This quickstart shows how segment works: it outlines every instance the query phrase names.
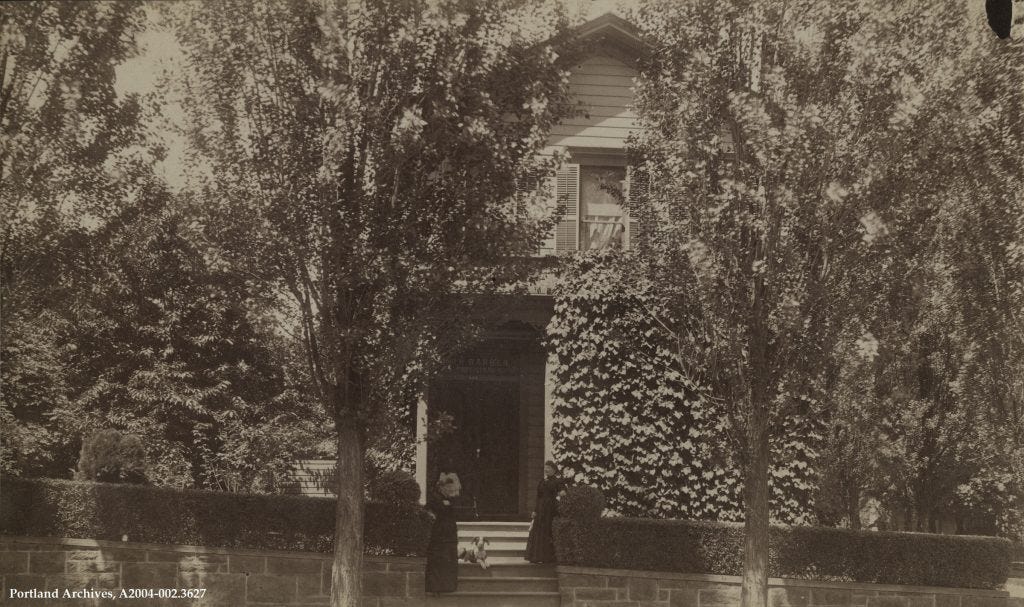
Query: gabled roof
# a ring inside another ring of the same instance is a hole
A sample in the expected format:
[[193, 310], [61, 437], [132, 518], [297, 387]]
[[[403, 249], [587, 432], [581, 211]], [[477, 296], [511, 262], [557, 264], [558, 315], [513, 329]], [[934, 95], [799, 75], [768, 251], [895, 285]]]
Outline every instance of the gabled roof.
[[619, 54], [637, 60], [649, 50], [649, 46], [641, 39], [639, 29], [630, 22], [610, 12], [608, 12], [573, 29], [574, 37], [581, 42], [613, 50]]

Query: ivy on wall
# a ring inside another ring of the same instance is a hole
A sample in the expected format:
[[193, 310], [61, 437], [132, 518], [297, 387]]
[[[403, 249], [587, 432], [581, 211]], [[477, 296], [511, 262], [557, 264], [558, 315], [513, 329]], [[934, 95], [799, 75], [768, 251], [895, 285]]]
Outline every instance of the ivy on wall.
[[[654, 298], [647, 279], [637, 274], [630, 254], [617, 251], [585, 253], [565, 261], [555, 293], [554, 315], [548, 326], [547, 345], [553, 359], [553, 444], [556, 461], [575, 482], [596, 487], [604, 493], [610, 512], [625, 516], [727, 520], [742, 519], [740, 470], [729, 449], [725, 416], [714, 406], [706, 391], [684, 376], [658, 323], [670, 322], [669, 305]], [[815, 434], [802, 417], [789, 418], [774, 441], [778, 464], [773, 467], [773, 518], [781, 522], [810, 523]]]

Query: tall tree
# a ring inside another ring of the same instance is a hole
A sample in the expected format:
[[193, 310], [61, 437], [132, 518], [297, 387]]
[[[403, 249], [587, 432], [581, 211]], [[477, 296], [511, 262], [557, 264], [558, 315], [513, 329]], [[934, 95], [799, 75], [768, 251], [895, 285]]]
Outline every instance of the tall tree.
[[124, 3], [60, 3], [32, 2], [6, 5], [0, 15], [4, 34], [0, 54], [0, 71], [3, 77], [0, 99], [0, 267], [3, 273], [4, 318], [10, 321], [22, 314], [34, 315], [48, 298], [40, 295], [72, 280], [61, 261], [74, 252], [74, 236], [95, 228], [118, 212], [146, 176], [145, 171], [131, 169], [146, 165], [150, 158], [138, 149], [145, 135], [139, 121], [142, 109], [138, 97], [119, 98], [114, 88], [115, 67], [135, 52], [134, 36], [144, 27], [141, 6]]
[[64, 312], [74, 308], [72, 293], [81, 288], [82, 242], [89, 234], [117, 215], [137, 191], [152, 157], [139, 147], [145, 134], [140, 124], [141, 106], [137, 97], [119, 98], [114, 89], [115, 67], [135, 52], [134, 36], [143, 25], [142, 7], [126, 3], [63, 3], [27, 2], [4, 5], [0, 12], [0, 77], [0, 338], [3, 385], [2, 413], [4, 452], [0, 467], [3, 471], [60, 474], [68, 467], [56, 465], [63, 441], [52, 420], [52, 411], [68, 403], [64, 358], [69, 350], [63, 334], [68, 322]]
[[[980, 24], [955, 3], [894, 5], [878, 2], [733, 1], [680, 3], [652, 0], [641, 7], [637, 20], [659, 46], [638, 90], [638, 113], [647, 127], [635, 146], [653, 184], [648, 231], [650, 265], [678, 283], [694, 282], [699, 313], [670, 331], [686, 351], [705, 351], [705, 359], [679, 359], [685, 373], [708, 384], [727, 408], [736, 449], [744, 464], [745, 548], [742, 603], [747, 607], [767, 604], [770, 434], [805, 403], [820, 415], [837, 371], [831, 355], [837, 347], [873, 351], [877, 346], [869, 333], [873, 281], [887, 265], [905, 263], [913, 249], [927, 243], [928, 229], [920, 221], [940, 205], [954, 181], [949, 170], [978, 161], [974, 154], [949, 144], [948, 128], [968, 129], [959, 89], [969, 71], [970, 27]], [[908, 227], [903, 239], [893, 245], [890, 223]]]
[[363, 543], [363, 466], [368, 438], [389, 407], [400, 405], [443, 355], [473, 328], [474, 310], [492, 302], [483, 296], [509, 290], [530, 272], [526, 260], [551, 226], [550, 210], [515, 202], [515, 184], [542, 148], [547, 130], [567, 108], [564, 76], [555, 53], [521, 24], [548, 24], [540, 35], [550, 35], [561, 18], [543, 3], [517, 0], [494, 2], [390, 0], [375, 2], [217, 2], [168, 6], [185, 52], [188, 77], [181, 81], [193, 150], [205, 170], [193, 172], [195, 190], [228, 210], [215, 238], [233, 245], [232, 253], [254, 275], [274, 281], [295, 299], [315, 394], [335, 423], [338, 448], [338, 501], [331, 603], [352, 606], [359, 602]]

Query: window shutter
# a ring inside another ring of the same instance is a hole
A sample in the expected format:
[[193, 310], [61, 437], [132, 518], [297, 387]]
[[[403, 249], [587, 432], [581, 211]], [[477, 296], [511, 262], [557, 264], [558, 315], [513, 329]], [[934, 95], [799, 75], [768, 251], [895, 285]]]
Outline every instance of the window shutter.
[[555, 229], [555, 251], [558, 255], [578, 250], [579, 227], [578, 223], [579, 207], [579, 164], [565, 164], [558, 171], [556, 175], [556, 192], [559, 209], [563, 210], [562, 217]]
[[522, 215], [526, 213], [526, 204], [529, 199], [539, 187], [540, 183], [540, 173], [536, 170], [529, 170], [516, 180], [516, 191], [515, 195], [516, 201], [516, 210], [517, 214]]
[[[555, 194], [555, 178], [551, 176], [545, 176], [541, 170], [533, 169], [525, 173], [516, 183], [516, 212], [521, 216], [525, 217], [527, 203], [535, 196], [539, 195], [541, 199], [552, 199]], [[533, 255], [551, 255], [555, 253], [555, 234], [554, 229], [549, 236], [543, 240], [538, 250]]]
[[644, 211], [643, 205], [647, 200], [650, 190], [649, 174], [644, 170], [635, 166], [628, 166], [627, 171], [627, 205], [628, 223], [626, 248], [636, 248], [641, 229], [641, 218]]

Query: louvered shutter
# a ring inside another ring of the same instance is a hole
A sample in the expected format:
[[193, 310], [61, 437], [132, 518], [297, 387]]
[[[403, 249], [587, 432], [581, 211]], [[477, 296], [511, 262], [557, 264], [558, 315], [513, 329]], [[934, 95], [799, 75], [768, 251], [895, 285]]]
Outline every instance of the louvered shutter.
[[[557, 196], [557, 176], [550, 175], [538, 180], [538, 187], [542, 189], [542, 195], [551, 200]], [[551, 255], [556, 254], [557, 225], [541, 243], [540, 255]]]
[[563, 210], [562, 217], [555, 230], [555, 251], [558, 255], [576, 251], [578, 247], [579, 229], [578, 221], [579, 211], [579, 181], [580, 169], [579, 164], [564, 164], [558, 171], [556, 175], [556, 195], [559, 208]]
[[[516, 183], [516, 189], [517, 213], [521, 216], [525, 217], [527, 213], [527, 205], [535, 195], [539, 195], [541, 199], [550, 199], [554, 196], [555, 184], [555, 177], [546, 177], [538, 168], [525, 173]], [[555, 251], [555, 234], [554, 229], [549, 237], [542, 241], [540, 248], [533, 253], [536, 255], [552, 255]]]
[[650, 190], [649, 175], [646, 171], [634, 166], [628, 166], [627, 171], [627, 201], [628, 227], [625, 248], [636, 248], [641, 228], [641, 216], [644, 210], [642, 205], [646, 200]]

